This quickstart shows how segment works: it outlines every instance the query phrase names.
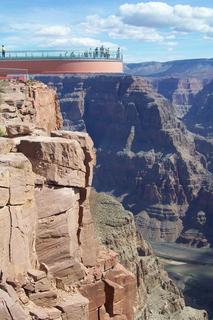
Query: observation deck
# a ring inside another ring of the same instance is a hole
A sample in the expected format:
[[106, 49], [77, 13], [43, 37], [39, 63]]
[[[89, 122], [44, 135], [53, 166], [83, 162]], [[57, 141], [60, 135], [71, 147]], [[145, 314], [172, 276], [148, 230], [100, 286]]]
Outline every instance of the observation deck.
[[119, 49], [114, 51], [109, 49], [105, 49], [103, 48], [98, 48], [86, 50], [39, 50], [17, 51], [6, 51], [4, 57], [0, 55], [0, 76], [6, 76], [10, 74], [26, 74], [30, 75], [57, 74], [101, 73], [123, 73], [123, 59], [122, 54]]

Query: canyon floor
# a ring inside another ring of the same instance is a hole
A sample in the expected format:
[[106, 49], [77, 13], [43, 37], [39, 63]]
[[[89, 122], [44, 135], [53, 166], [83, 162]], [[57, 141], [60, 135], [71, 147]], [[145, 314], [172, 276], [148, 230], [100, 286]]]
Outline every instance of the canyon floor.
[[179, 288], [183, 291], [187, 304], [197, 308], [203, 308], [207, 310], [209, 314], [209, 319], [213, 320], [213, 298], [212, 294], [213, 280], [213, 248], [203, 248], [201, 249], [185, 247], [179, 244], [169, 243], [162, 243], [152, 242], [152, 246], [169, 274], [170, 277], [175, 281]]

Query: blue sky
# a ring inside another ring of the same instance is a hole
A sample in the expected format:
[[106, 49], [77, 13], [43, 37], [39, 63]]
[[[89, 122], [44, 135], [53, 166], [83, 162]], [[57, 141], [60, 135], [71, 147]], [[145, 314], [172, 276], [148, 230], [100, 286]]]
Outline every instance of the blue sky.
[[105, 0], [36, 0], [32, 1], [28, 0], [0, 0], [0, 37], [2, 44], [6, 45], [7, 50], [34, 49], [46, 49], [87, 48], [99, 46], [103, 44], [107, 47], [122, 47], [124, 54], [125, 61], [129, 62], [154, 61], [163, 61], [179, 59], [202, 58], [213, 58], [213, 0], [163, 0], [159, 1]]

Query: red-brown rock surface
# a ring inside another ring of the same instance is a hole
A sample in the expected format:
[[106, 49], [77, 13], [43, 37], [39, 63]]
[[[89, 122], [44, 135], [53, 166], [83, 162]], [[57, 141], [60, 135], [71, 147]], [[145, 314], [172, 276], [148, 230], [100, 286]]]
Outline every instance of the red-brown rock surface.
[[32, 81], [27, 83], [23, 82], [9, 81], [1, 82], [1, 90], [0, 97], [1, 101], [0, 114], [0, 128], [8, 137], [30, 135], [36, 128], [50, 133], [51, 131], [59, 128], [62, 123], [60, 109], [55, 91], [49, 88], [41, 82]]
[[[46, 77], [45, 81], [49, 81], [57, 87], [61, 102], [61, 107], [65, 125], [73, 129], [80, 129], [86, 131], [91, 135], [96, 149], [97, 161], [93, 184], [97, 191], [110, 192], [120, 200], [126, 209], [132, 211], [135, 215], [138, 228], [146, 238], [158, 241], [176, 241], [182, 234], [182, 230], [187, 231], [193, 223], [192, 219], [186, 225], [187, 217], [191, 217], [191, 209], [197, 198], [204, 194], [200, 191], [208, 179], [212, 179], [210, 168], [212, 168], [211, 142], [207, 141], [204, 145], [192, 134], [176, 116], [175, 106], [154, 90], [150, 83], [141, 77], [124, 76], [107, 76], [50, 78]], [[176, 103], [192, 103], [193, 97], [203, 84], [195, 79], [173, 79], [173, 85], [170, 89], [168, 79], [163, 79], [161, 85], [161, 92], [167, 90], [167, 97], [171, 99], [176, 87]], [[199, 229], [203, 239], [202, 243], [206, 245], [212, 244], [213, 235], [211, 226], [213, 219], [210, 204], [207, 208], [204, 204], [198, 209], [206, 212], [206, 227], [202, 224]], [[213, 120], [209, 117], [209, 124]], [[211, 101], [210, 95], [207, 101]], [[195, 210], [195, 216], [199, 212]]]
[[[94, 230], [94, 224], [90, 212], [89, 197], [95, 160], [92, 139], [85, 133], [62, 132], [53, 131], [52, 136], [29, 136], [10, 138], [1, 138], [0, 169], [0, 251], [1, 255], [0, 264], [0, 319], [17, 320], [35, 319], [56, 320], [91, 320], [106, 319], [124, 319], [133, 320], [136, 301], [136, 280], [134, 275], [119, 264], [116, 254], [108, 249], [101, 247], [96, 238]], [[33, 105], [44, 108], [47, 103], [47, 111], [39, 113], [38, 121], [47, 134], [50, 129], [54, 130], [59, 126], [53, 121], [57, 104], [52, 103], [53, 91], [48, 89], [45, 85], [33, 83]], [[50, 119], [46, 116], [49, 106], [52, 110]], [[49, 100], [42, 99], [45, 90]], [[11, 87], [16, 84], [9, 84], [8, 100]], [[11, 98], [15, 106], [17, 96]], [[16, 91], [20, 89], [18, 83]], [[31, 83], [28, 90], [32, 90]], [[46, 122], [41, 121], [44, 117]]]
[[[128, 270], [119, 263], [118, 254], [108, 248], [102, 246], [96, 239], [93, 220], [91, 216], [89, 199], [95, 155], [92, 142], [87, 133], [78, 133], [59, 131], [54, 131], [51, 136], [29, 136], [9, 138], [1, 138], [0, 171], [0, 306], [0, 319], [9, 320], [132, 320], [140, 319], [145, 320], [149, 319], [147, 312], [138, 313], [139, 309], [144, 309], [144, 304], [138, 298], [138, 283], [146, 280], [152, 285], [148, 278], [153, 279], [156, 267], [151, 261], [137, 274], [132, 273], [137, 265], [134, 261], [130, 262], [131, 266]], [[172, 302], [171, 307], [178, 311], [183, 303], [180, 294], [177, 298], [177, 306]], [[199, 312], [195, 311], [195, 320], [202, 320], [207, 319], [203, 311]], [[151, 250], [145, 246], [143, 252]], [[143, 278], [141, 272], [147, 270]], [[191, 319], [188, 314], [184, 320]], [[53, 112], [56, 105], [52, 104]]]
[[183, 296], [173, 281], [169, 279], [168, 275], [163, 269], [161, 264], [155, 255], [150, 245], [141, 237], [137, 237], [133, 216], [131, 213], [125, 210], [120, 203], [111, 196], [103, 193], [97, 193], [93, 190], [90, 197], [91, 210], [96, 226], [96, 231], [102, 243], [109, 248], [114, 250], [118, 253], [120, 260], [125, 267], [135, 274], [137, 281], [137, 305], [135, 311], [135, 319], [152, 320], [161, 320], [172, 319], [187, 320], [196, 319], [205, 319], [206, 312], [195, 310], [185, 306]]
[[1, 263], [0, 268], [6, 278], [11, 276], [15, 277], [20, 273], [24, 273], [30, 268], [35, 268], [37, 259], [35, 249], [36, 230], [37, 222], [37, 216], [34, 195], [34, 178], [31, 165], [27, 158], [23, 154], [17, 153], [6, 154], [0, 155], [0, 176], [1, 212], [0, 216], [1, 222], [0, 226], [1, 230], [1, 242], [0, 246], [1, 250]]
[[[62, 319], [83, 319], [87, 320], [99, 319], [98, 313], [102, 312], [105, 318], [118, 316], [132, 320], [136, 301], [136, 281], [134, 275], [119, 264], [114, 253], [100, 247], [95, 237], [94, 227], [90, 212], [88, 201], [91, 177], [86, 177], [91, 171], [92, 164], [95, 158], [92, 147], [92, 143], [87, 134], [70, 134], [70, 138], [50, 137], [26, 137], [17, 142], [16, 147], [19, 152], [0, 155], [1, 225], [1, 237], [0, 241], [1, 255], [1, 275], [4, 285], [10, 289], [9, 283], [15, 288], [14, 295], [17, 301], [20, 293], [22, 294], [18, 305], [26, 318], [33, 314], [44, 313], [44, 319], [56, 319], [46, 315], [50, 307], [55, 308], [62, 312]], [[53, 180], [52, 169], [55, 174]], [[73, 300], [70, 295], [73, 291]], [[4, 311], [0, 312], [2, 318]], [[100, 294], [96, 296], [99, 289]], [[30, 147], [32, 142], [34, 147]], [[88, 173], [87, 168], [91, 169]]]

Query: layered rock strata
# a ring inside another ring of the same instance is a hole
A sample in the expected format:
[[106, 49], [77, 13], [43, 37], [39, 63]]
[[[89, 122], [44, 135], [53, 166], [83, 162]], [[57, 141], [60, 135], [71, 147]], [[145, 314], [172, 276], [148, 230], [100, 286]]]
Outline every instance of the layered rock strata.
[[154, 78], [148, 79], [153, 85], [156, 90], [166, 98], [171, 101], [175, 109], [176, 114], [180, 119], [187, 114], [192, 106], [196, 95], [200, 90], [202, 90], [207, 80], [196, 78], [187, 78], [183, 79], [177, 78], [171, 77], [173, 78], [167, 77], [169, 78], [160, 78], [156, 79]]
[[[107, 230], [102, 220], [103, 234], [108, 233], [108, 237], [101, 237], [102, 244], [107, 244], [109, 248], [99, 244], [96, 238], [93, 221], [91, 216], [89, 199], [95, 158], [92, 141], [86, 133], [58, 131], [52, 131], [51, 136], [46, 133], [41, 137], [34, 131], [31, 136], [16, 133], [14, 138], [0, 138], [0, 195], [1, 226], [0, 247], [1, 253], [0, 268], [0, 318], [6, 320], [110, 320], [131, 320], [172, 319], [183, 320], [181, 319], [206, 320], [206, 312], [185, 308], [183, 298], [169, 279], [163, 280], [158, 262], [151, 249], [141, 237], [137, 244], [135, 227], [131, 215], [126, 213], [120, 205], [119, 216], [114, 209], [109, 218], [110, 226]], [[159, 310], [158, 304], [152, 305], [151, 302], [154, 297], [162, 303]], [[158, 294], [158, 286], [162, 291], [160, 301]], [[128, 235], [129, 247], [125, 238], [123, 233]], [[149, 300], [150, 292], [156, 294]], [[143, 263], [137, 253], [144, 258]], [[115, 212], [115, 218], [111, 219], [113, 212]], [[110, 200], [106, 205], [110, 209]], [[111, 243], [107, 243], [106, 239], [111, 239]], [[117, 252], [111, 251], [113, 247]], [[123, 265], [118, 262], [119, 258]], [[162, 298], [164, 294], [168, 297]]]
[[185, 219], [185, 227], [182, 235], [181, 240], [187, 243], [194, 244], [198, 246], [207, 245], [209, 242], [213, 244], [212, 224], [213, 224], [212, 218], [213, 206], [212, 198], [213, 192], [213, 134], [213, 81], [210, 81], [195, 97], [192, 107], [187, 115], [183, 119], [187, 127], [194, 133], [195, 145], [197, 151], [203, 155], [206, 163], [207, 169], [211, 174], [205, 179], [197, 196], [191, 204]]
[[192, 131], [200, 135], [210, 139], [213, 139], [213, 80], [212, 80], [197, 94], [194, 100], [194, 102], [190, 111], [185, 117], [184, 120], [186, 124], [189, 128]]
[[[196, 200], [201, 189], [205, 185], [207, 180], [212, 180], [210, 169], [209, 156], [202, 154], [201, 150], [196, 147], [198, 142], [193, 134], [188, 131], [181, 121], [177, 119], [174, 107], [170, 102], [157, 93], [149, 83], [141, 77], [121, 76], [108, 77], [104, 76], [95, 76], [93, 77], [67, 77], [61, 78], [47, 77], [42, 79], [56, 86], [60, 95], [62, 112], [67, 126], [74, 130], [80, 130], [87, 131], [91, 136], [97, 151], [97, 165], [95, 171], [94, 187], [99, 191], [110, 192], [120, 200], [126, 209], [131, 210], [135, 215], [138, 228], [146, 238], [153, 239], [157, 241], [175, 241], [182, 238], [182, 230], [187, 231], [189, 224], [185, 225], [185, 215], [190, 216], [191, 204]], [[201, 226], [199, 231], [202, 235], [202, 244], [211, 245], [210, 228], [207, 234], [205, 226]], [[188, 85], [190, 90], [195, 90], [196, 84], [192, 82], [188, 84], [183, 81], [178, 85], [183, 88]], [[206, 226], [212, 225], [212, 214], [209, 206], [207, 215]], [[198, 211], [207, 209], [203, 207]]]
[[205, 311], [199, 311], [185, 306], [184, 300], [182, 294], [173, 282], [169, 279], [167, 274], [162, 267], [149, 244], [140, 236], [137, 237], [134, 221], [132, 214], [124, 209], [120, 203], [111, 196], [103, 193], [97, 193], [93, 190], [90, 197], [91, 206], [91, 210], [95, 223], [98, 236], [102, 243], [109, 248], [117, 252], [123, 265], [134, 273], [137, 279], [138, 307], [136, 311], [135, 319], [157, 320], [174, 319], [181, 319], [185, 320], [198, 319], [204, 319], [208, 316]]
[[[29, 319], [58, 320], [106, 320], [110, 319], [125, 320], [133, 320], [136, 306], [136, 280], [134, 275], [120, 264], [116, 253], [100, 245], [96, 239], [90, 211], [89, 198], [93, 167], [95, 160], [92, 141], [87, 134], [68, 132], [53, 131], [51, 136], [38, 136], [37, 130], [31, 137], [18, 132], [14, 138], [0, 138], [0, 212], [1, 226], [0, 248], [1, 252], [0, 269], [0, 318], [7, 320], [25, 320]], [[57, 105], [52, 105], [54, 112]]]
[[30, 134], [35, 133], [35, 129], [48, 133], [59, 128], [63, 124], [57, 97], [55, 91], [50, 89], [44, 83], [33, 81], [27, 83], [14, 81], [1, 81], [0, 88], [0, 100], [1, 104], [0, 109], [0, 127], [2, 134], [5, 134], [10, 137]]

